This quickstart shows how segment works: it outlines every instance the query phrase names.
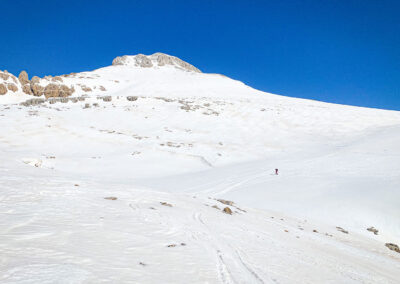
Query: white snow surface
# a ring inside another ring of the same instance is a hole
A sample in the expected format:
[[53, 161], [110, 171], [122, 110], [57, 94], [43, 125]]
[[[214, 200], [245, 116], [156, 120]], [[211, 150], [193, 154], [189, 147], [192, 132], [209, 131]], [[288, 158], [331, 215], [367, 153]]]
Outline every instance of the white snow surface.
[[[86, 101], [37, 105], [29, 107], [18, 105], [26, 96], [0, 95], [0, 283], [398, 283], [400, 276], [400, 254], [385, 247], [385, 243], [400, 243], [400, 112], [346, 106], [280, 96], [259, 91], [221, 75], [192, 72], [168, 65], [145, 68], [132, 65], [115, 65], [63, 78], [65, 84], [76, 88], [73, 96], [87, 95]], [[224, 205], [216, 199], [233, 200], [233, 205]], [[378, 236], [366, 229], [372, 226], [379, 230]], [[76, 86], [89, 86], [93, 91], [85, 92]], [[233, 211], [232, 215], [221, 212], [226, 206]], [[101, 96], [112, 96], [112, 102], [103, 101]], [[128, 101], [127, 96], [138, 96], [136, 101]], [[344, 228], [348, 233], [340, 232], [337, 227]], [[274, 174], [274, 168], [279, 168], [279, 175]]]

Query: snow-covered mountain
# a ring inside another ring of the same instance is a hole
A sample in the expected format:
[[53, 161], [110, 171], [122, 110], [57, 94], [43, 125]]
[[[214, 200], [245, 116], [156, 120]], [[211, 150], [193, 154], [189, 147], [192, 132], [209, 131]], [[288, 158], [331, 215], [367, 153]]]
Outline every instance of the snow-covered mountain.
[[396, 283], [400, 276], [400, 257], [395, 245], [400, 243], [400, 112], [339, 105], [275, 95], [259, 91], [222, 75], [203, 73], [191, 64], [169, 55], [158, 53], [148, 56], [142, 55], [117, 57], [110, 66], [91, 71], [65, 75], [28, 78], [24, 72], [17, 77], [7, 72], [0, 72], [0, 234], [0, 283], [6, 283], [275, 283]]

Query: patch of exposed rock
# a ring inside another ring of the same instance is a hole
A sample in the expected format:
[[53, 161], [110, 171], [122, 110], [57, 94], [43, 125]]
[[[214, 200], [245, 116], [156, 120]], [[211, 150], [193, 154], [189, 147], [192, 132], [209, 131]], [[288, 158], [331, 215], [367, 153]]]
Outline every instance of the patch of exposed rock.
[[[63, 79], [59, 76], [54, 77], [50, 76], [46, 76], [47, 79], [42, 79], [36, 76], [34, 76], [30, 81], [26, 71], [22, 71], [19, 75], [18, 78], [11, 74], [6, 71], [0, 71], [0, 79], [5, 82], [1, 82], [0, 87], [0, 95], [4, 95], [9, 91], [13, 92], [17, 92], [19, 90], [29, 95], [40, 96], [44, 95], [46, 98], [53, 97], [66, 97], [72, 95], [75, 91], [73, 87], [69, 87], [61, 83], [63, 82]], [[9, 81], [11, 77], [12, 81]]]
[[367, 228], [367, 230], [375, 234], [376, 235], [378, 235], [379, 230], [378, 230], [372, 226], [372, 227]]
[[53, 77], [52, 80], [54, 82], [61, 82], [62, 84], [63, 80], [60, 76], [55, 76], [57, 77]]
[[151, 59], [146, 56], [142, 54], [138, 54], [140, 55], [135, 56], [135, 61], [137, 66], [144, 67], [152, 67], [153, 65]]
[[21, 85], [29, 84], [30, 83], [29, 78], [27, 72], [23, 70], [23, 72], [22, 70], [18, 77], [19, 82], [20, 80]]
[[24, 85], [22, 87], [22, 91], [27, 94], [30, 95], [34, 94], [33, 93], [31, 87], [31, 85], [29, 84]]
[[341, 227], [337, 226], [336, 229], [341, 232], [346, 234], [350, 233], [349, 232]]
[[228, 205], [233, 206], [234, 202], [232, 201], [222, 199], [218, 199], [216, 200], [226, 205]]
[[86, 86], [87, 85], [82, 85], [81, 88], [84, 92], [90, 92], [93, 90], [91, 88]]
[[232, 211], [229, 207], [225, 207], [223, 210], [223, 212], [227, 214], [232, 215], [233, 212]]
[[39, 96], [43, 95], [44, 87], [43, 88], [40, 84], [39, 86], [40, 80], [40, 78], [36, 76], [32, 77], [32, 78], [30, 82], [30, 87], [31, 91], [34, 96]]
[[135, 66], [147, 68], [155, 66], [163, 66], [170, 65], [188, 71], [202, 73], [199, 69], [188, 63], [174, 56], [172, 56], [162, 53], [155, 53], [148, 56], [147, 55], [139, 54], [135, 56], [128, 56], [126, 55], [121, 57], [117, 57], [113, 60], [112, 65], [118, 65]]
[[18, 87], [14, 84], [12, 83], [11, 83], [7, 84], [8, 91], [9, 90], [13, 92], [17, 92], [18, 91]]
[[104, 199], [109, 200], [117, 200], [117, 197], [111, 196], [109, 197], [104, 197]]
[[44, 89], [44, 87], [38, 84], [31, 84], [31, 89], [34, 96], [39, 96], [43, 95]]
[[31, 80], [31, 84], [38, 84], [40, 82], [40, 78], [37, 76], [33, 76]]
[[52, 83], [50, 83], [44, 88], [43, 93], [44, 94], [46, 98], [53, 97], [66, 97], [72, 95], [73, 91], [74, 93], [74, 88], [72, 87], [70, 88], [65, 85], [60, 85]]
[[9, 79], [10, 75], [6, 73], [0, 71], [0, 78], [6, 81]]
[[7, 88], [5, 84], [0, 84], [0, 95], [4, 95], [8, 92]]
[[385, 246], [391, 250], [396, 251], [394, 252], [400, 253], [400, 249], [398, 245], [393, 243], [386, 243]]

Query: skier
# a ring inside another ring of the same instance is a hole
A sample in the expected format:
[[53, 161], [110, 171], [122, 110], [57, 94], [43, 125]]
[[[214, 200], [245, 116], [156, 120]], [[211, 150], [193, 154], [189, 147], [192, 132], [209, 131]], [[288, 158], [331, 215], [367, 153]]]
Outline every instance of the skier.
[[278, 175], [278, 169], [275, 169], [275, 174]]

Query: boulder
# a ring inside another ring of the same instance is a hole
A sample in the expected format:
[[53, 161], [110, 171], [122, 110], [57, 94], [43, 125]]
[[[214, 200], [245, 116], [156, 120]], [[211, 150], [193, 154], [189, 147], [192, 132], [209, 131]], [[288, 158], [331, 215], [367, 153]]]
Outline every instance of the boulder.
[[31, 89], [34, 96], [42, 96], [44, 92], [44, 87], [38, 84], [32, 84], [32, 81], [31, 84]]
[[379, 230], [378, 230], [372, 226], [372, 227], [367, 228], [367, 230], [375, 234], [376, 235], [378, 235]]
[[46, 98], [53, 97], [66, 97], [71, 95], [74, 91], [74, 89], [72, 88], [70, 88], [65, 85], [60, 85], [52, 83], [50, 83], [45, 87], [43, 92]]
[[9, 90], [13, 92], [17, 92], [18, 91], [18, 87], [14, 84], [12, 83], [11, 83], [7, 84], [8, 91]]
[[232, 214], [232, 210], [228, 207], [225, 207], [223, 210], [224, 213], [231, 215]]
[[26, 71], [22, 71], [19, 75], [18, 78], [22, 86], [23, 85], [30, 83], [29, 80], [28, 75]]
[[22, 91], [27, 94], [30, 95], [32, 95], [33, 94], [30, 84], [26, 84], [22, 86]]
[[52, 84], [48, 84], [44, 89], [44, 94], [46, 98], [53, 97], [58, 97], [59, 95], [59, 86], [51, 83]]
[[393, 243], [386, 243], [385, 246], [391, 250], [396, 251], [394, 252], [400, 253], [400, 249], [398, 245]]
[[71, 96], [74, 91], [75, 91], [73, 87], [70, 88], [65, 85], [60, 85], [59, 97], [66, 97]]
[[0, 95], [5, 95], [8, 91], [6, 86], [4, 85], [6, 84], [0, 84]]
[[6, 81], [6, 79], [7, 81], [10, 76], [9, 74], [5, 73], [4, 73], [0, 71], [0, 78]]
[[37, 76], [33, 76], [31, 80], [31, 84], [38, 84], [40, 82], [40, 78]]

